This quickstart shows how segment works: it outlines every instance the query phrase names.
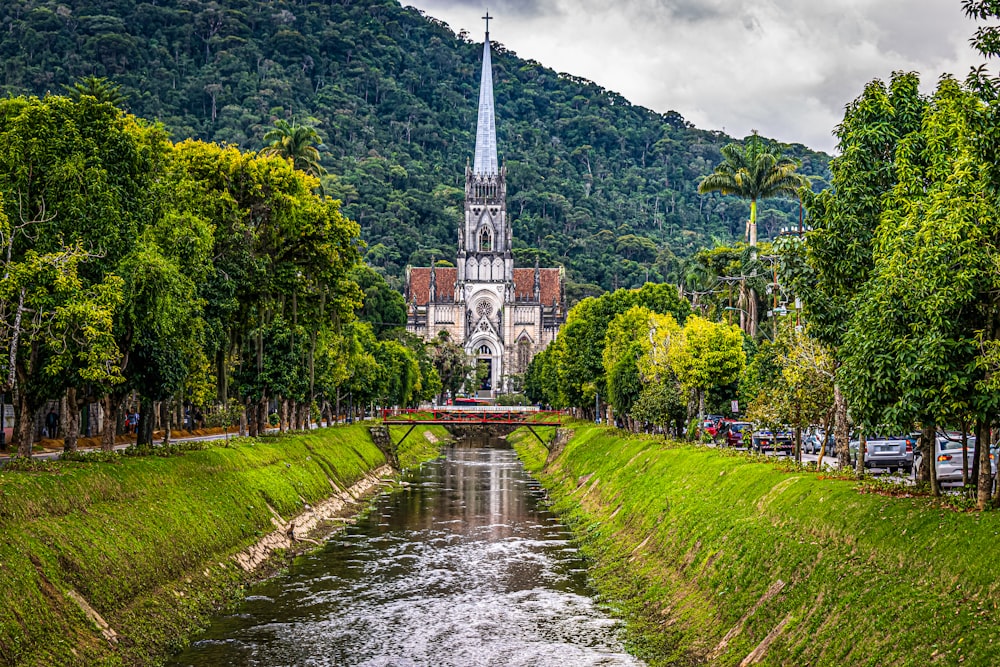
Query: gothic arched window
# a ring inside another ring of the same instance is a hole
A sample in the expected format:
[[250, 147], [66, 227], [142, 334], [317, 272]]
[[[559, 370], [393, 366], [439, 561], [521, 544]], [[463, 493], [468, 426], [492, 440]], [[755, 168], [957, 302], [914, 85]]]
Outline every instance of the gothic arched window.
[[531, 344], [529, 340], [525, 338], [521, 338], [518, 342], [517, 347], [517, 365], [521, 373], [526, 372], [530, 362], [531, 352]]
[[482, 345], [479, 349], [479, 355], [484, 356], [492, 356], [492, 352], [491, 348], [487, 345]]
[[479, 248], [480, 252], [492, 252], [492, 235], [489, 228], [483, 228], [480, 233], [479, 242]]

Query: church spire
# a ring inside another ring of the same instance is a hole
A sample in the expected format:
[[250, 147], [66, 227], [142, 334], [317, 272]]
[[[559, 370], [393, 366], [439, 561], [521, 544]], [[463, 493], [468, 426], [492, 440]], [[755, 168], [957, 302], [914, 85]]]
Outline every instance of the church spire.
[[498, 164], [494, 104], [489, 25], [490, 16], [487, 11], [486, 16], [482, 17], [486, 20], [486, 37], [484, 43], [476, 142], [474, 165], [473, 172], [477, 175], [494, 175], [498, 173]]

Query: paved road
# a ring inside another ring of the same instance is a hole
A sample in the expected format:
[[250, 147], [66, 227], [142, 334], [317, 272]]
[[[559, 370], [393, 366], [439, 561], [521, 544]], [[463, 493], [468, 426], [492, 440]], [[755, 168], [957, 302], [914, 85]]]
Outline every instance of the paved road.
[[[215, 434], [211, 435], [194, 436], [178, 437], [172, 437], [170, 442], [211, 441], [225, 439], [226, 434]], [[40, 460], [57, 460], [63, 452], [60, 449], [55, 451], [41, 451], [32, 453], [32, 458]], [[121, 443], [114, 446], [114, 451], [121, 451], [135, 443]], [[0, 455], [0, 468], [10, 459], [11, 455]], [[79, 451], [83, 452], [90, 451], [97, 451], [99, 448], [81, 448]], [[234, 434], [230, 433], [229, 436], [234, 438]]]
[[[210, 441], [222, 440], [226, 438], [226, 434], [212, 434], [214, 435], [186, 436], [172, 436], [171, 442]], [[63, 452], [61, 450], [51, 451], [33, 452], [32, 457], [41, 460], [57, 460]], [[134, 443], [123, 443], [114, 445], [114, 451], [120, 451], [126, 449]], [[0, 467], [10, 460], [11, 455], [0, 455]], [[95, 451], [99, 448], [82, 448], [78, 451]], [[320, 424], [312, 423], [310, 426], [311, 429], [321, 428]], [[273, 428], [267, 429], [268, 433], [276, 433], [279, 429]], [[228, 437], [237, 437], [238, 434], [230, 432]], [[365, 417], [365, 421], [370, 421], [372, 417]]]

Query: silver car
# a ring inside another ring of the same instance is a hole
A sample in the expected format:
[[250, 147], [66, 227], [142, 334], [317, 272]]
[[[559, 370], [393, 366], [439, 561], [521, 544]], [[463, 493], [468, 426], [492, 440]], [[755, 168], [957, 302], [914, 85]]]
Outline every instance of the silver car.
[[905, 434], [896, 436], [874, 436], [869, 438], [866, 443], [865, 457], [864, 464], [866, 468], [886, 469], [890, 471], [901, 470], [908, 473], [913, 471], [915, 440]]
[[[936, 442], [936, 470], [938, 482], [947, 483], [962, 483], [963, 458], [961, 434], [945, 433], [939, 433]], [[969, 473], [971, 475], [976, 438], [970, 435], [968, 439], [967, 462]], [[991, 452], [991, 472], [995, 477], [997, 468], [995, 457]]]

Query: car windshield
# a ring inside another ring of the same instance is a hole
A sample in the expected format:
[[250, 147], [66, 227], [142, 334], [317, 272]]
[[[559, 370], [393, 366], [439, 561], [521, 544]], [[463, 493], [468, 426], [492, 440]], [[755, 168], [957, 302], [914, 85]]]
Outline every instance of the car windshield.
[[735, 423], [730, 426], [730, 430], [736, 432], [742, 432], [745, 428], [746, 424]]

